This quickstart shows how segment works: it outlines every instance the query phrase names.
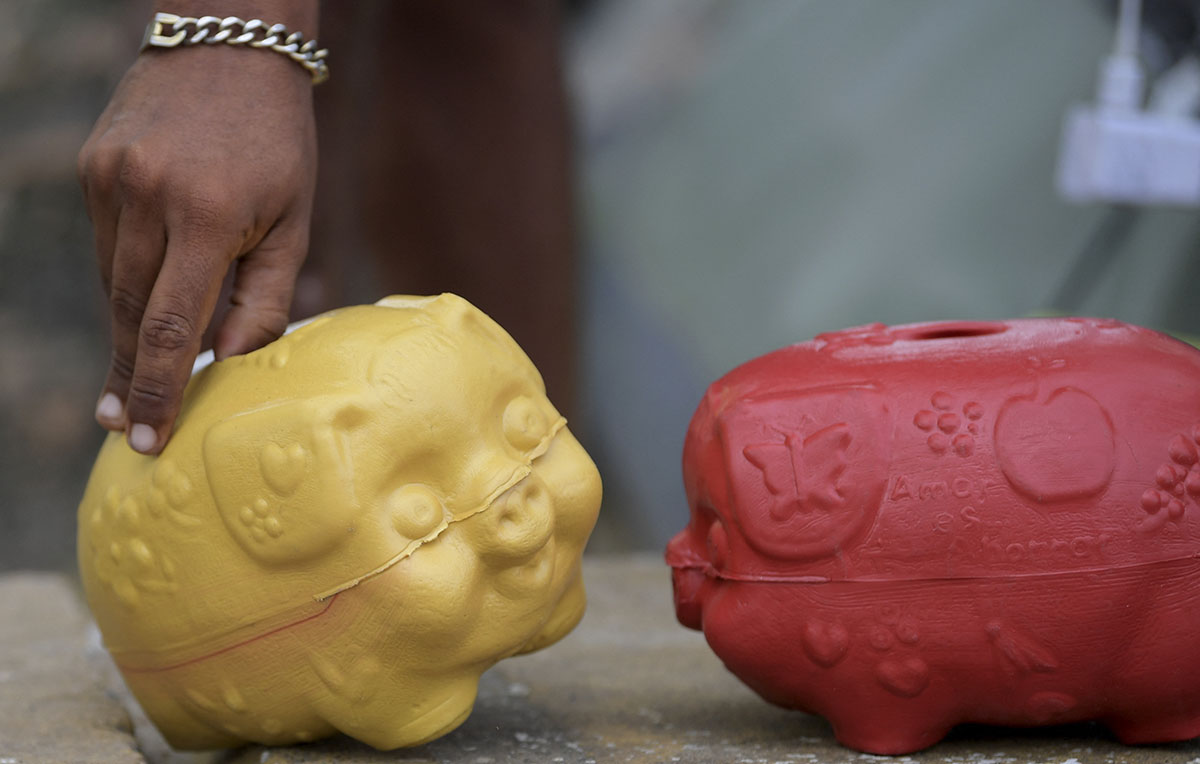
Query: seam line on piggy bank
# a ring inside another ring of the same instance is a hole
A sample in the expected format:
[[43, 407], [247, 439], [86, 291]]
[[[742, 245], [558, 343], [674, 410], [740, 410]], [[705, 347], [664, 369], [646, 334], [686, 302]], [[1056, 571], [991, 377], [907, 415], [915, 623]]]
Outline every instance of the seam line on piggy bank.
[[1023, 573], [1007, 573], [1000, 575], [947, 575], [903, 576], [889, 575], [836, 578], [824, 576], [757, 573], [742, 573], [719, 570], [706, 563], [680, 559], [668, 553], [666, 563], [675, 570], [699, 570], [707, 577], [718, 580], [739, 582], [793, 584], [898, 583], [927, 582], [962, 582], [977, 581], [998, 582], [1066, 577], [1076, 577], [1087, 574], [1149, 569], [1169, 566], [1176, 563], [1200, 560], [1200, 554], [1184, 555], [1147, 561], [1072, 569]]
[[323, 602], [322, 607], [317, 611], [260, 632], [200, 655], [190, 657], [162, 665], [146, 665], [156, 657], [161, 657], [164, 651], [152, 652], [126, 653], [110, 650], [115, 664], [121, 671], [140, 674], [159, 673], [183, 668], [224, 654], [271, 636], [283, 633], [293, 628], [320, 618], [329, 612], [338, 598], [336, 594]]
[[414, 554], [418, 548], [436, 540], [452, 525], [469, 519], [492, 508], [500, 496], [518, 485], [532, 474], [532, 464], [548, 450], [554, 438], [567, 425], [565, 417], [559, 417], [543, 440], [529, 451], [529, 463], [518, 469], [474, 510], [443, 521], [436, 529], [423, 538], [415, 540], [394, 556], [374, 569], [330, 589], [312, 596], [312, 601], [325, 605], [318, 612], [298, 614], [312, 606], [308, 603], [274, 614], [271, 620], [279, 624], [249, 632], [245, 629], [232, 631], [221, 636], [232, 644], [223, 645], [202, 655], [190, 656], [166, 665], [149, 665], [171, 653], [187, 652], [196, 642], [178, 643], [153, 652], [127, 653], [106, 645], [121, 669], [143, 673], [169, 670], [192, 664], [241, 647], [268, 636], [280, 633], [324, 615], [339, 595], [385, 572]]
[[567, 424], [566, 419], [560, 416], [550, 427], [548, 432], [538, 444], [528, 452], [528, 462], [516, 470], [510, 478], [495, 489], [478, 508], [443, 521], [437, 528], [425, 537], [415, 540], [394, 556], [372, 570], [313, 596], [314, 600], [321, 602], [381, 574], [411, 555], [421, 546], [438, 538], [451, 524], [463, 521], [491, 508], [499, 497], [526, 479], [532, 472], [532, 462], [547, 451], [554, 438]]

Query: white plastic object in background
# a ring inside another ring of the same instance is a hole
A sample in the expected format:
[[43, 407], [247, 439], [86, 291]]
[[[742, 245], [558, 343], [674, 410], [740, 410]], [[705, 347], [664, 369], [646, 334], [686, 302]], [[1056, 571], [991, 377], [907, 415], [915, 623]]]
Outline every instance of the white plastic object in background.
[[1070, 202], [1102, 202], [1147, 205], [1200, 205], [1200, 123], [1192, 119], [1141, 112], [1116, 113], [1078, 106], [1068, 116], [1065, 126], [1058, 170], [1058, 191]]
[[1065, 120], [1057, 174], [1059, 195], [1072, 202], [1099, 202], [1144, 205], [1173, 205], [1200, 206], [1200, 121], [1176, 114], [1149, 112], [1142, 109], [1143, 77], [1137, 54], [1140, 0], [1122, 0], [1114, 51], [1102, 64], [1096, 106], [1075, 106]]

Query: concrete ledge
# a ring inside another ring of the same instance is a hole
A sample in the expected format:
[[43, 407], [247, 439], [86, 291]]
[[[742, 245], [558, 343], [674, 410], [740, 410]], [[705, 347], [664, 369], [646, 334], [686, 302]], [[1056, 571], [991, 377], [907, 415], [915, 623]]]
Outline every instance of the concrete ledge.
[[251, 747], [230, 755], [226, 764], [315, 764], [319, 762], [444, 762], [448, 764], [500, 764], [504, 762], [696, 762], [760, 764], [860, 764], [870, 762], [961, 764], [1094, 764], [1120, 762], [1166, 764], [1200, 763], [1200, 742], [1143, 748], [1122, 747], [1098, 724], [1024, 731], [981, 727], [960, 727], [948, 740], [921, 754], [893, 758], [863, 754], [840, 747], [824, 719], [769, 706], [724, 669], [700, 633], [685, 629], [674, 620], [669, 571], [658, 555], [586, 558], [585, 567], [590, 607], [581, 625], [563, 641], [539, 653], [504, 661], [485, 676], [474, 712], [463, 726], [445, 738], [415, 749], [381, 754], [343, 738], [285, 750]]
[[1111, 764], [1115, 762], [1174, 764], [1200, 763], [1200, 742], [1133, 748], [1120, 745], [1098, 724], [1024, 731], [978, 727], [959, 728], [948, 740], [921, 754], [893, 758], [865, 755], [839, 747], [823, 719], [768, 706], [725, 670], [699, 633], [686, 630], [674, 622], [668, 571], [657, 556], [591, 557], [584, 564], [590, 599], [588, 615], [572, 635], [545, 651], [503, 662], [484, 676], [474, 713], [458, 731], [423, 747], [382, 754], [343, 737], [286, 749], [256, 746], [208, 755], [173, 754], [139, 725], [140, 750], [130, 732], [130, 717], [104, 685], [108, 666], [101, 655], [88, 655], [85, 635], [88, 624], [69, 584], [58, 576], [0, 576], [0, 764], [47, 762], [142, 762], [143, 757], [154, 764], [279, 764], [423, 762], [454, 764], [500, 764], [504, 762], [700, 762], [816, 764], [859, 764], [869, 762], [960, 764]]
[[135, 764], [146, 762], [135, 743], [130, 718], [119, 699], [108, 690], [109, 679], [103, 658], [87, 651], [88, 616], [68, 578], [52, 574], [19, 573], [0, 576], [0, 761], [4, 764], [64, 763]]

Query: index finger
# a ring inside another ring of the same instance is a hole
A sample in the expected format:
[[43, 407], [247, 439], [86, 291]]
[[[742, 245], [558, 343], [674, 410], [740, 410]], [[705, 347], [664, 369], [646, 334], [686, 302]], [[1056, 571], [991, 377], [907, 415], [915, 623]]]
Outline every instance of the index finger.
[[151, 294], [140, 326], [136, 359], [126, 404], [129, 446], [142, 453], [159, 453], [166, 444], [179, 411], [184, 390], [204, 332], [211, 318], [225, 272], [236, 253], [239, 243], [236, 239], [187, 235], [168, 240], [164, 262]]
[[97, 408], [97, 420], [107, 429], [116, 431], [125, 430], [124, 406], [137, 353], [138, 339], [145, 308], [160, 271], [166, 242], [162, 221], [140, 205], [129, 205], [121, 213], [117, 224], [118, 236], [111, 273], [105, 283], [108, 291], [111, 324], [112, 350], [109, 369]]

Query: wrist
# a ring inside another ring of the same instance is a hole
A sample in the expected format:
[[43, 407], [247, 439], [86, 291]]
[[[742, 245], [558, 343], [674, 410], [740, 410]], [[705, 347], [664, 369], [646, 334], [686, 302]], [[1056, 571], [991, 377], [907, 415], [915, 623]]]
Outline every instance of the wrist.
[[261, 104], [264, 97], [269, 102], [282, 98], [295, 102], [310, 103], [313, 89], [311, 74], [286, 57], [268, 52], [248, 49], [243, 46], [211, 45], [200, 44], [169, 49], [145, 47], [130, 70], [151, 73], [159, 81], [169, 81], [199, 99], [232, 98], [249, 98]]
[[267, 13], [254, 16], [218, 15], [216, 5], [232, 0], [159, 0], [164, 4], [172, 4], [172, 10], [157, 10], [146, 30], [141, 50], [241, 47], [245, 49], [266, 51], [293, 62], [308, 73], [312, 84], [318, 84], [328, 78], [327, 50], [320, 48], [314, 36], [296, 28], [295, 23], [307, 19], [311, 28], [316, 26], [316, 0], [306, 0], [288, 5], [276, 16], [269, 15], [279, 9], [281, 0], [259, 0], [255, 2], [232, 2], [240, 13]]
[[319, 31], [318, 0], [154, 0], [152, 13], [171, 13], [181, 16], [199, 17], [208, 15], [220, 17], [235, 16], [244, 19], [260, 19], [268, 24], [280, 23], [286, 25], [290, 31], [303, 33], [305, 40], [315, 39]]

